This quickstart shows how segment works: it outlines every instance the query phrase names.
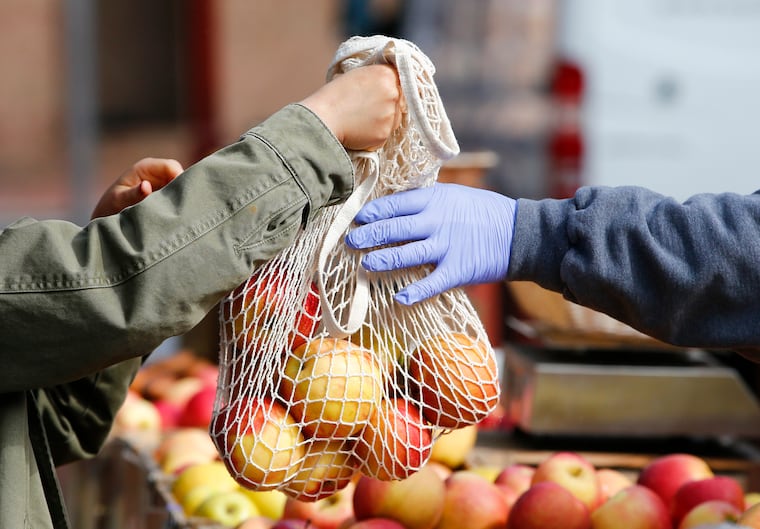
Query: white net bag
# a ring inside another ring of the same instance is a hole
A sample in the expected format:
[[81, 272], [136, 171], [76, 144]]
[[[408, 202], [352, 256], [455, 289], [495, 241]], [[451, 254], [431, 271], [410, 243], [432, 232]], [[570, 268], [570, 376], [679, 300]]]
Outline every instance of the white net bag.
[[210, 432], [230, 473], [242, 485], [255, 490], [280, 489], [299, 499], [314, 500], [331, 495], [349, 484], [356, 471], [384, 480], [403, 479], [423, 467], [437, 435], [481, 421], [498, 404], [499, 376], [494, 354], [478, 316], [462, 290], [454, 289], [408, 308], [393, 301], [396, 290], [429, 274], [429, 266], [371, 274], [360, 267], [361, 254], [342, 243], [356, 213], [366, 200], [397, 191], [432, 185], [442, 163], [459, 152], [433, 78], [434, 66], [416, 46], [406, 40], [377, 37], [353, 37], [339, 47], [327, 78], [349, 69], [375, 63], [390, 63], [397, 68], [406, 105], [401, 125], [379, 151], [351, 153], [358, 185], [345, 204], [323, 208], [314, 221], [297, 235], [295, 242], [264, 265], [223, 301], [220, 311], [220, 379]]

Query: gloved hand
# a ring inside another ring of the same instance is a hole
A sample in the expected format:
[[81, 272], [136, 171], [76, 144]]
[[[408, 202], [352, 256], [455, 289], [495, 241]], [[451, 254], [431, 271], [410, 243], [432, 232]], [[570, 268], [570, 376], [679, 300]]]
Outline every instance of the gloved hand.
[[458, 286], [502, 280], [506, 277], [517, 207], [516, 201], [498, 193], [459, 185], [438, 183], [431, 187], [401, 192], [376, 199], [366, 204], [356, 215], [355, 220], [360, 226], [348, 233], [345, 240], [348, 246], [355, 249], [364, 249], [393, 243], [408, 242], [406, 244], [373, 250], [363, 257], [362, 264], [368, 271], [387, 271], [424, 264], [436, 264], [435, 270], [424, 278], [406, 287], [396, 294], [395, 299], [405, 305], [410, 305]]

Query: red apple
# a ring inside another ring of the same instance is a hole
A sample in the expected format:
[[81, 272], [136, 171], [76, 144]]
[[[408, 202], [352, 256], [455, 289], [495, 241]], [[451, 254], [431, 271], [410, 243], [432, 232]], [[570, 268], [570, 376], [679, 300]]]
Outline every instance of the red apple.
[[742, 513], [737, 507], [727, 502], [720, 500], [710, 500], [697, 505], [688, 512], [682, 519], [677, 529], [694, 529], [709, 524], [719, 524], [723, 522], [736, 522]]
[[257, 515], [248, 518], [234, 529], [272, 529], [276, 521], [266, 516]]
[[272, 529], [314, 529], [308, 521], [297, 519], [281, 519], [275, 523]]
[[154, 402], [154, 404], [159, 414], [161, 422], [161, 428], [165, 431], [172, 430], [178, 426], [178, 421], [182, 408], [170, 401], [159, 400]]
[[600, 487], [595, 468], [587, 459], [575, 452], [556, 452], [545, 459], [536, 467], [532, 479], [532, 485], [550, 480], [560, 485], [577, 497], [591, 511], [598, 506], [600, 498]]
[[211, 422], [214, 410], [214, 405], [216, 397], [216, 387], [212, 386], [203, 386], [187, 400], [179, 415], [177, 422], [178, 426], [185, 427], [189, 427], [208, 428]]
[[592, 525], [593, 529], [671, 529], [670, 519], [667, 508], [661, 498], [648, 488], [638, 485], [632, 485], [615, 494], [591, 513]]
[[409, 358], [409, 372], [412, 378], [419, 383], [424, 407], [425, 418], [435, 425], [454, 429], [476, 424], [486, 418], [498, 404], [500, 391], [499, 380], [499, 373], [494, 355], [489, 345], [482, 341], [478, 341], [460, 333], [451, 333], [426, 340], [413, 351]]
[[675, 453], [658, 457], [650, 461], [640, 472], [637, 483], [647, 487], [659, 495], [669, 508], [676, 491], [686, 482], [708, 478], [713, 476], [713, 472], [704, 460], [694, 455], [681, 453]]
[[293, 476], [288, 482], [284, 490], [292, 497], [305, 501], [314, 501], [331, 496], [348, 485], [355, 473], [358, 463], [354, 455], [352, 443], [341, 439], [332, 440], [312, 438], [306, 441], [304, 458], [297, 463]]
[[276, 488], [292, 478], [297, 469], [296, 465], [304, 456], [304, 440], [298, 425], [280, 403], [268, 398], [250, 401], [241, 399], [222, 409], [215, 417], [211, 427], [212, 437], [231, 474], [244, 487], [256, 490], [264, 490]]
[[370, 416], [368, 423], [361, 432], [355, 447], [355, 453], [360, 462], [360, 470], [367, 475], [383, 480], [404, 479], [421, 468], [429, 459], [433, 445], [432, 428], [426, 424], [418, 408], [404, 398], [382, 400], [381, 406], [377, 407]]
[[602, 504], [621, 490], [634, 484], [633, 480], [619, 470], [608, 468], [597, 469], [597, 476], [600, 486], [600, 504]]
[[443, 511], [436, 529], [458, 529], [466, 527], [470, 529], [487, 529], [505, 526], [509, 512], [509, 507], [503, 494], [496, 485], [469, 471], [461, 470], [453, 473], [445, 482], [445, 495]]
[[287, 358], [280, 387], [280, 395], [290, 407], [290, 411], [296, 419], [302, 423], [305, 434], [322, 438], [346, 438], [358, 434], [368, 422], [370, 416], [381, 403], [384, 387], [382, 374], [371, 352], [344, 340], [329, 338], [320, 338], [301, 346]]
[[747, 527], [753, 529], [760, 529], [760, 503], [753, 505], [744, 511], [739, 518], [737, 523], [743, 527]]
[[721, 500], [731, 504], [741, 511], [744, 511], [744, 492], [737, 480], [727, 476], [715, 476], [713, 477], [685, 483], [681, 486], [673, 497], [671, 505], [671, 514], [673, 525], [677, 527], [684, 516], [692, 509], [699, 504], [711, 500]]
[[371, 518], [388, 518], [396, 520], [407, 529], [434, 529], [441, 518], [445, 497], [445, 486], [443, 481], [435, 471], [428, 467], [424, 467], [405, 480], [393, 481], [385, 481], [362, 475], [361, 474], [357, 483], [353, 501], [354, 515], [358, 521]]
[[290, 519], [301, 519], [309, 522], [309, 527], [315, 529], [337, 529], [348, 519], [353, 518], [353, 497], [355, 486], [354, 482], [349, 482], [345, 487], [331, 495], [317, 500], [305, 501], [291, 497], [287, 498], [284, 509], [283, 518]]
[[517, 494], [521, 494], [527, 490], [531, 485], [533, 476], [536, 469], [532, 466], [524, 464], [515, 463], [507, 466], [495, 477], [494, 484], [514, 490]]
[[583, 503], [565, 488], [555, 482], [547, 481], [533, 485], [519, 497], [512, 507], [507, 522], [507, 529], [577, 529], [591, 529], [591, 524], [589, 511]]

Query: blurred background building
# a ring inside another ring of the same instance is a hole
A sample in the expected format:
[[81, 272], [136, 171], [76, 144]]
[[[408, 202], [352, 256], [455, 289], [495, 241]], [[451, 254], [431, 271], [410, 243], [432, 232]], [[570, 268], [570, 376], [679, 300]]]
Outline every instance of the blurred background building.
[[760, 46], [760, 0], [477, 0], [469, 2], [443, 0], [3, 0], [0, 11], [0, 227], [24, 215], [85, 223], [102, 190], [133, 163], [144, 156], [173, 157], [188, 165], [225, 144], [287, 103], [298, 100], [324, 83], [326, 68], [340, 43], [351, 35], [383, 34], [410, 39], [432, 58], [442, 99], [464, 153], [488, 153], [479, 184], [519, 197], [568, 196], [581, 184], [642, 184], [682, 198], [696, 191], [754, 191], [756, 184], [757, 123], [760, 119], [760, 64], [753, 55]]

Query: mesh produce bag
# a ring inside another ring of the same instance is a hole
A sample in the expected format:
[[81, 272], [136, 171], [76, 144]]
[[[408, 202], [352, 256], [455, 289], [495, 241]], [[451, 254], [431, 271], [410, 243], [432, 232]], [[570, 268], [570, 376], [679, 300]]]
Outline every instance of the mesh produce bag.
[[345, 204], [324, 208], [293, 242], [224, 299], [220, 309], [220, 376], [211, 434], [231, 474], [240, 484], [255, 490], [280, 489], [294, 497], [313, 501], [345, 487], [357, 471], [383, 480], [404, 479], [427, 462], [436, 435], [481, 421], [496, 405], [500, 394], [495, 358], [481, 322], [463, 291], [457, 288], [407, 308], [393, 301], [396, 290], [429, 274], [430, 266], [370, 274], [360, 267], [361, 254], [342, 243], [357, 210], [369, 199], [398, 191], [434, 184], [441, 164], [459, 151], [433, 80], [434, 67], [427, 57], [409, 41], [378, 36], [352, 38], [340, 45], [327, 77], [372, 63], [390, 63], [397, 68], [406, 106], [400, 126], [378, 152], [351, 152], [358, 186]]

